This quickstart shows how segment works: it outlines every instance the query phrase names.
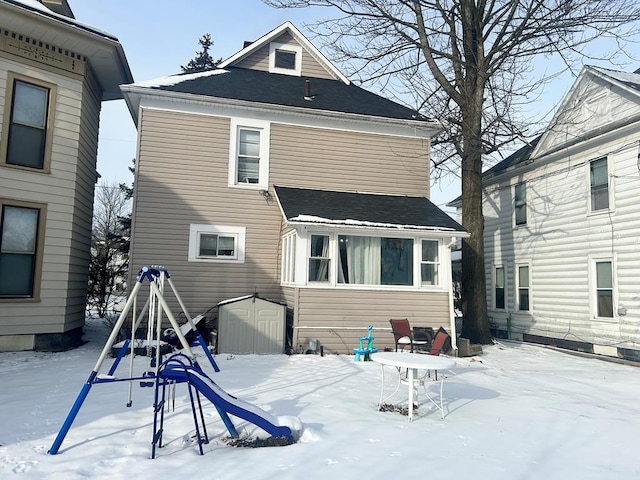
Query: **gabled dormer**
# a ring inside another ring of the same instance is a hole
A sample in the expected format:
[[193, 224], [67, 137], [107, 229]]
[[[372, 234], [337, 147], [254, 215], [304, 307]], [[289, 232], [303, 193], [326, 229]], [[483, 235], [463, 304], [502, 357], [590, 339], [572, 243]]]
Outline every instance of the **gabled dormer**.
[[244, 48], [221, 63], [219, 68], [233, 67], [264, 71], [271, 73], [338, 80], [348, 85], [350, 81], [316, 48], [309, 42], [291, 22], [286, 22], [275, 29], [253, 42], [245, 42]]

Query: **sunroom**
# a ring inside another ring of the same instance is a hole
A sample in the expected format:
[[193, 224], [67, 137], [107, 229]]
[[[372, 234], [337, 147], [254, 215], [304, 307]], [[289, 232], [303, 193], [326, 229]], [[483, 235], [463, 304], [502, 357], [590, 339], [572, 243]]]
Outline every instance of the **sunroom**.
[[407, 317], [417, 324], [454, 329], [452, 302], [451, 257], [450, 249], [455, 237], [469, 236], [460, 225], [424, 197], [328, 191], [275, 186], [275, 193], [284, 218], [281, 257], [281, 282], [287, 302], [294, 311], [298, 335], [322, 336], [322, 329], [330, 330], [331, 336], [340, 338], [342, 344], [348, 343], [348, 330], [361, 330], [364, 324], [372, 324], [377, 328], [387, 328], [389, 318]]

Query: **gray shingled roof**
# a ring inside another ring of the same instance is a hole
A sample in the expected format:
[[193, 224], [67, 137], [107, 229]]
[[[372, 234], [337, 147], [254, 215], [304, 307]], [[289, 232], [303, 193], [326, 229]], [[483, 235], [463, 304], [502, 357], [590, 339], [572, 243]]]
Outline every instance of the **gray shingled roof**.
[[317, 217], [317, 223], [327, 223], [354, 226], [365, 226], [383, 228], [398, 228], [436, 230], [451, 230], [457, 232], [465, 232], [464, 228], [425, 197], [418, 197], [329, 191], [275, 186], [275, 191], [287, 221], [312, 221], [307, 217]]
[[[238, 100], [319, 110], [416, 121], [434, 121], [416, 111], [351, 84], [349, 85], [337, 80], [276, 74], [263, 71], [232, 67], [225, 67], [227, 73], [198, 77], [179, 82], [179, 75], [172, 77], [175, 83], [168, 85], [149, 85], [152, 89]], [[305, 99], [305, 80], [309, 80], [311, 99]]]

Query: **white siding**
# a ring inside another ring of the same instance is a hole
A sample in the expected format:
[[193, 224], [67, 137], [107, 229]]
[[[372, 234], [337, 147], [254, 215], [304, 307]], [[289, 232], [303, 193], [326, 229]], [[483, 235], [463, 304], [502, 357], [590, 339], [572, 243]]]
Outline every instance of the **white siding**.
[[[640, 122], [617, 133], [603, 134], [577, 145], [551, 163], [534, 159], [533, 166], [522, 170], [517, 174], [486, 186], [484, 199], [487, 294], [490, 318], [503, 330], [507, 330], [507, 317], [512, 337], [519, 338], [526, 334], [590, 344], [635, 349], [640, 349], [640, 278], [637, 273], [640, 268], [640, 250], [638, 246], [640, 235], [640, 205], [637, 200], [637, 193], [640, 188], [640, 172], [638, 166]], [[590, 261], [596, 258], [611, 258], [614, 264], [614, 319], [596, 318], [593, 294], [595, 278], [589, 278]], [[590, 213], [589, 161], [608, 156], [610, 211]], [[531, 312], [516, 311], [516, 267], [520, 264], [530, 264], [530, 294]], [[513, 186], [520, 181], [527, 181], [527, 225], [513, 228]], [[506, 310], [502, 311], [493, 309], [493, 269], [500, 264], [506, 268]], [[637, 98], [617, 95], [614, 91], [598, 97], [626, 115], [640, 112]], [[597, 83], [582, 88], [594, 96], [593, 88], [601, 92], [601, 85]], [[592, 105], [606, 124], [607, 118], [599, 105]], [[588, 122], [591, 129], [603, 126]], [[554, 149], [550, 142], [543, 149]], [[617, 114], [608, 121], [616, 122]]]

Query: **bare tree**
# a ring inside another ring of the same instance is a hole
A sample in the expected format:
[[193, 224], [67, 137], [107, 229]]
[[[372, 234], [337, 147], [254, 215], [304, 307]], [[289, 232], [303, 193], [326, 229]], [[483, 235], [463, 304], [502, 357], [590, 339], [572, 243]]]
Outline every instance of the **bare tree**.
[[127, 242], [128, 238], [124, 234], [121, 219], [126, 216], [130, 209], [127, 195], [118, 184], [103, 183], [97, 186], [95, 195], [91, 255], [87, 296], [88, 307], [94, 309], [99, 317], [105, 317], [115, 296], [123, 293], [126, 286], [124, 282], [128, 268], [127, 253], [123, 242]]
[[521, 108], [541, 86], [558, 72], [533, 72], [534, 61], [544, 56], [561, 58], [567, 68], [574, 68], [576, 62], [586, 56], [586, 49], [592, 40], [609, 37], [617, 41], [619, 49], [627, 35], [637, 32], [637, 21], [640, 17], [640, 5], [634, 0], [262, 0], [269, 5], [282, 8], [318, 6], [331, 7], [336, 16], [316, 23], [310, 27], [333, 53], [333, 60], [353, 66], [350, 74], [364, 83], [375, 82], [384, 90], [398, 91], [398, 86], [414, 96], [415, 103], [422, 112], [443, 122], [443, 134], [434, 140], [434, 145], [444, 147], [435, 154], [433, 165], [456, 169], [459, 163], [462, 180], [462, 224], [472, 235], [462, 242], [462, 310], [464, 319], [461, 335], [476, 343], [489, 343], [491, 339], [487, 315], [483, 236], [482, 183], [483, 158], [518, 138], [523, 138], [524, 124]]

